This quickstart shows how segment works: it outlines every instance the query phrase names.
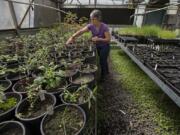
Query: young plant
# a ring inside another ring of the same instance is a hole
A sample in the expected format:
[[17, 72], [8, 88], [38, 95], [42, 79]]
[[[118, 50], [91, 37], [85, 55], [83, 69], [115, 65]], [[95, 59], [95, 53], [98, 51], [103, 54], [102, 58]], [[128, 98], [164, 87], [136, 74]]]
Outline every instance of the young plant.
[[0, 112], [3, 111], [5, 111], [11, 108], [17, 104], [17, 99], [12, 97], [13, 98], [6, 98], [4, 91], [4, 87], [0, 85]]
[[64, 91], [64, 97], [65, 101], [68, 101], [72, 103], [77, 103], [82, 104], [86, 102], [88, 102], [89, 109], [91, 106], [91, 99], [93, 98], [95, 101], [95, 95], [94, 97], [93, 92], [87, 90], [89, 89], [87, 85], [83, 85], [81, 86], [74, 92], [69, 92], [66, 88]]
[[63, 80], [62, 79], [60, 76], [60, 73], [56, 71], [57, 67], [58, 66], [56, 66], [52, 63], [51, 63], [47, 66], [42, 66], [38, 68], [44, 71], [43, 77], [42, 75], [43, 84], [45, 84], [45, 89], [48, 90], [56, 88], [60, 85]]

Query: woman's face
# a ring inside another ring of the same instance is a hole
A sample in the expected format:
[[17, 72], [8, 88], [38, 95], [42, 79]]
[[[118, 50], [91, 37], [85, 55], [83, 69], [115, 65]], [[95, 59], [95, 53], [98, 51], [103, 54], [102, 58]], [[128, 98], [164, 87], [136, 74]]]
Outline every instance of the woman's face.
[[90, 19], [92, 24], [94, 25], [98, 25], [100, 21], [96, 18], [92, 18]]

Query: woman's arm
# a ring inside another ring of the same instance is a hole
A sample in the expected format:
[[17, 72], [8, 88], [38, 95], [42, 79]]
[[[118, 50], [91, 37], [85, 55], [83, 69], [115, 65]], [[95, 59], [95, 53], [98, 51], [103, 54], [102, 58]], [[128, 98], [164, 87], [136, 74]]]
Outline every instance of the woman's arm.
[[70, 37], [66, 43], [67, 44], [73, 43], [77, 37], [78, 37], [84, 33], [89, 31], [88, 26], [87, 26], [83, 27], [83, 28], [79, 30]]

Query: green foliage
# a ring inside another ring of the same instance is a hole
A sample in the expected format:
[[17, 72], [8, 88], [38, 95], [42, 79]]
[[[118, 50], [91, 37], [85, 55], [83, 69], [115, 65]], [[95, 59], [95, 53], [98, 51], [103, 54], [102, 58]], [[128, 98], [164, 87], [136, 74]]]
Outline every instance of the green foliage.
[[163, 29], [158, 26], [154, 25], [148, 25], [150, 26], [146, 25], [148, 26], [143, 26], [140, 28], [133, 26], [119, 29], [118, 32], [121, 35], [127, 35], [138, 36], [153, 37], [157, 37], [161, 38], [168, 39], [176, 38], [176, 36], [175, 32], [167, 30], [165, 30]]
[[60, 86], [61, 82], [63, 81], [61, 77], [60, 76], [60, 72], [56, 72], [56, 70], [57, 66], [56, 66], [52, 63], [51, 63], [47, 66], [43, 66], [39, 67], [40, 69], [44, 71], [44, 73], [41, 78], [42, 78], [42, 84], [45, 84], [46, 88], [45, 86], [45, 89], [48, 90], [55, 88], [58, 88], [56, 87]]
[[0, 102], [0, 110], [6, 111], [12, 108], [13, 107], [17, 104], [17, 99], [15, 98], [9, 98], [5, 100], [2, 101], [4, 102]]
[[176, 38], [176, 33], [172, 31], [164, 30], [163, 30], [158, 33], [158, 37], [164, 39], [172, 39]]
[[[77, 103], [77, 102], [81, 103], [85, 103], [88, 99], [90, 95], [87, 94], [88, 92], [87, 88], [88, 89], [87, 85], [83, 85], [76, 90], [77, 91], [70, 93], [72, 92], [70, 92], [66, 89], [65, 88], [64, 94], [64, 98], [65, 100], [73, 103]], [[81, 97], [84, 95], [81, 93], [86, 93], [86, 96], [85, 94], [86, 97]]]
[[18, 61], [18, 55], [12, 55], [14, 56], [8, 55], [0, 55], [0, 61], [8, 62], [11, 61]]

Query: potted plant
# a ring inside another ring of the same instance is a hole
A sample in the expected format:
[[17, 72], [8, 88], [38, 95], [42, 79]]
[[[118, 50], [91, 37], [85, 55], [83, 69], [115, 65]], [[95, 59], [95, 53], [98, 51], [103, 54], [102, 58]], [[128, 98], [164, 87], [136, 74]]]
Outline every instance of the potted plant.
[[83, 85], [79, 87], [75, 86], [73, 86], [67, 87], [64, 91], [60, 96], [61, 96], [61, 99], [64, 104], [75, 104], [80, 106], [85, 110], [86, 114], [88, 114], [91, 107], [91, 100], [94, 99], [95, 101], [95, 98], [93, 94], [93, 92], [90, 88], [89, 89], [87, 85]]
[[80, 86], [86, 84], [89, 86], [87, 87], [94, 88], [95, 84], [95, 79], [94, 75], [90, 74], [80, 74], [77, 76], [71, 77], [70, 80], [71, 83], [76, 86]]
[[45, 66], [41, 66], [40, 68], [44, 73], [40, 77], [42, 81], [42, 85], [41, 83], [43, 89], [47, 91], [49, 93], [56, 95], [56, 96], [60, 94], [63, 90], [63, 88], [67, 86], [68, 85], [66, 79], [61, 77], [61, 76], [60, 72], [58, 72], [56, 71], [57, 65], [55, 65], [52, 63], [48, 64], [50, 65]]
[[18, 103], [22, 100], [22, 96], [20, 94], [11, 92], [4, 93], [4, 88], [2, 87], [0, 87], [0, 121], [12, 119], [14, 116], [14, 111]]
[[27, 98], [23, 99], [18, 105], [15, 111], [15, 114], [16, 118], [17, 118], [24, 123], [32, 130], [37, 133], [38, 133], [39, 129], [39, 127], [41, 120], [46, 113], [48, 112], [49, 108], [53, 108], [55, 106], [56, 102], [56, 98], [51, 94], [46, 93], [41, 87], [42, 80], [40, 78], [36, 78], [34, 81], [34, 83], [28, 87]]
[[3, 135], [29, 135], [24, 125], [21, 123], [17, 121], [3, 121], [5, 122], [1, 122], [0, 125], [0, 134]]
[[12, 87], [12, 82], [9, 80], [0, 80], [0, 89], [4, 92], [6, 92], [10, 91], [11, 85]]
[[53, 135], [51, 134], [60, 135], [78, 135], [83, 134], [83, 130], [85, 126], [86, 121], [86, 117], [85, 113], [82, 108], [79, 107], [79, 106], [67, 104], [62, 104], [64, 105], [60, 105], [56, 107], [55, 107], [53, 112], [50, 116], [48, 113], [43, 119], [41, 123], [41, 134], [44, 135]]
[[26, 77], [18, 81], [14, 84], [12, 88], [13, 92], [22, 94], [24, 98], [25, 97], [27, 96], [28, 86], [32, 85], [34, 80], [34, 78], [32, 77]]
[[92, 64], [85, 64], [83, 65], [82, 65], [79, 71], [81, 72], [79, 73], [86, 74], [94, 74], [95, 76], [96, 71], [97, 73], [98, 67], [96, 65]]

